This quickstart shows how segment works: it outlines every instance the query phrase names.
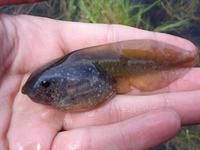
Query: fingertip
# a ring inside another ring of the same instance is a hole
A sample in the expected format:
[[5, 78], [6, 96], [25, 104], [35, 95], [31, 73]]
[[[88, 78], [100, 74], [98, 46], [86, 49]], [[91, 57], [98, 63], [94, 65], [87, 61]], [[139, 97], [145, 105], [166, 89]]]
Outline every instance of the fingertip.
[[162, 110], [157, 110], [153, 113], [160, 113], [158, 114], [161, 119], [162, 117], [165, 118], [163, 121], [166, 121], [168, 125], [171, 125], [173, 127], [174, 131], [174, 133], [178, 132], [180, 130], [181, 126], [181, 119], [179, 114], [175, 111], [171, 109], [166, 109]]
[[69, 150], [74, 149], [87, 149], [86, 146], [89, 145], [86, 141], [87, 141], [86, 138], [88, 134], [83, 130], [76, 129], [76, 130], [67, 131], [61, 132], [56, 136], [52, 144], [52, 150], [56, 150], [71, 149]]
[[197, 51], [197, 47], [190, 41], [187, 39], [173, 35], [167, 33], [151, 32], [154, 33], [154, 37], [155, 39], [166, 43], [171, 44], [186, 50], [189, 51], [194, 51], [192, 52], [196, 51], [195, 52]]
[[181, 120], [179, 114], [174, 111], [175, 110], [167, 109], [161, 110], [155, 110], [144, 114], [140, 116], [136, 117], [134, 121], [138, 118], [138, 120], [136, 124], [135, 125], [137, 130], [133, 131], [135, 132], [132, 131], [132, 136], [135, 142], [135, 144], [131, 146], [134, 147], [134, 145], [136, 149], [149, 149], [154, 147], [162, 143], [163, 143], [172, 138], [180, 131], [181, 127]]

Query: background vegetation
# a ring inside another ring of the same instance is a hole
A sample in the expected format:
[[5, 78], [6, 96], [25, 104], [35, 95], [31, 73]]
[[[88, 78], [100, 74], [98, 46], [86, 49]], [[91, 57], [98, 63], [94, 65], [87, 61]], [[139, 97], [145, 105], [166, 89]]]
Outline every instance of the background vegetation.
[[[200, 47], [200, 0], [55, 0], [49, 0], [49, 3], [45, 2], [31, 5], [29, 4], [16, 6], [2, 7], [0, 9], [1, 12], [16, 14], [28, 14], [47, 17], [55, 19], [96, 23], [115, 23], [127, 25], [149, 30], [160, 32], [164, 32], [184, 37], [194, 42]], [[200, 126], [192, 126], [190, 127], [184, 127], [179, 135], [172, 140], [156, 148], [158, 150], [200, 150]]]

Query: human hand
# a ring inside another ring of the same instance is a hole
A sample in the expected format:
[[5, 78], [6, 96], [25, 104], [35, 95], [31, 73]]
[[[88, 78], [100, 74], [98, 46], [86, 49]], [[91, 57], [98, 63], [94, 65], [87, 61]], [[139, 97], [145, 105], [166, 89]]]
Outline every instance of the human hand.
[[200, 111], [197, 106], [200, 104], [199, 95], [200, 81], [196, 80], [200, 74], [200, 70], [196, 68], [191, 69], [184, 77], [174, 82], [168, 87], [171, 92], [146, 96], [119, 95], [102, 107], [87, 112], [77, 113], [67, 113], [50, 108], [33, 102], [26, 96], [20, 93], [21, 87], [24, 83], [32, 71], [49, 61], [60, 56], [81, 48], [118, 41], [132, 39], [155, 39], [173, 44], [191, 51], [196, 49], [189, 41], [166, 34], [156, 33], [119, 25], [108, 25], [76, 23], [51, 20], [51, 19], [21, 15], [17, 16], [0, 15], [0, 44], [1, 48], [0, 55], [0, 91], [0, 149], [37, 149], [129, 149], [148, 149], [174, 136], [178, 131], [181, 125], [200, 123]]

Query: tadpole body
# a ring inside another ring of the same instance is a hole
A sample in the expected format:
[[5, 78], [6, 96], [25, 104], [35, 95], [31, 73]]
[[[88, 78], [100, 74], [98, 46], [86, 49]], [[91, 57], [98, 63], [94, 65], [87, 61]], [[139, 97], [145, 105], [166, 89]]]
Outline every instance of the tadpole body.
[[113, 98], [117, 94], [124, 94], [132, 90], [133, 87], [141, 92], [145, 92], [157, 90], [166, 87], [172, 82], [181, 77], [185, 71], [178, 71], [181, 70], [186, 70], [196, 65], [199, 59], [198, 52], [194, 52], [187, 50], [162, 42], [144, 39], [142, 40], [132, 40], [119, 42], [103, 45], [86, 48], [72, 52], [43, 66], [34, 72], [29, 78], [22, 89], [22, 93], [26, 94], [35, 102], [47, 105], [51, 105], [53, 107], [71, 112], [86, 111], [94, 108]]

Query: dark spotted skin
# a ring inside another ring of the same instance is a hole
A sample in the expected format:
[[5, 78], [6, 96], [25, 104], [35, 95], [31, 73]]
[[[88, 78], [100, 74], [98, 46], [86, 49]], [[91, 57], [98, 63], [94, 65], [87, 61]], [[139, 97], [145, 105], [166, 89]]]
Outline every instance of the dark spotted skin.
[[[33, 77], [38, 79], [35, 80], [29, 79], [29, 80], [24, 87], [23, 90], [24, 93], [29, 93], [29, 95], [34, 101], [39, 103], [51, 105], [62, 109], [74, 111], [78, 111], [90, 108], [102, 103], [107, 99], [111, 97], [116, 93], [115, 88], [114, 82], [110, 76], [106, 74], [102, 71], [96, 68], [94, 64], [87, 63], [83, 64], [79, 64], [62, 65], [65, 63], [60, 61], [55, 65], [51, 68], [44, 70], [35, 76]], [[50, 83], [49, 87], [43, 87], [41, 84], [42, 80]], [[43, 77], [41, 76], [46, 75]]]
[[[33, 73], [25, 84], [22, 89], [22, 93], [26, 94], [35, 102], [47, 105], [50, 105], [57, 108], [71, 112], [84, 111], [92, 109], [96, 107], [115, 96], [118, 93], [125, 93], [131, 90], [132, 85], [141, 91], [152, 91], [166, 86], [180, 76], [171, 75], [176, 68], [188, 68], [195, 65], [198, 61], [198, 55], [196, 54], [179, 48], [168, 44], [159, 42], [152, 40], [132, 40], [121, 42], [87, 48], [75, 51], [67, 55], [53, 61], [42, 67]], [[161, 80], [163, 84], [159, 84]]]

